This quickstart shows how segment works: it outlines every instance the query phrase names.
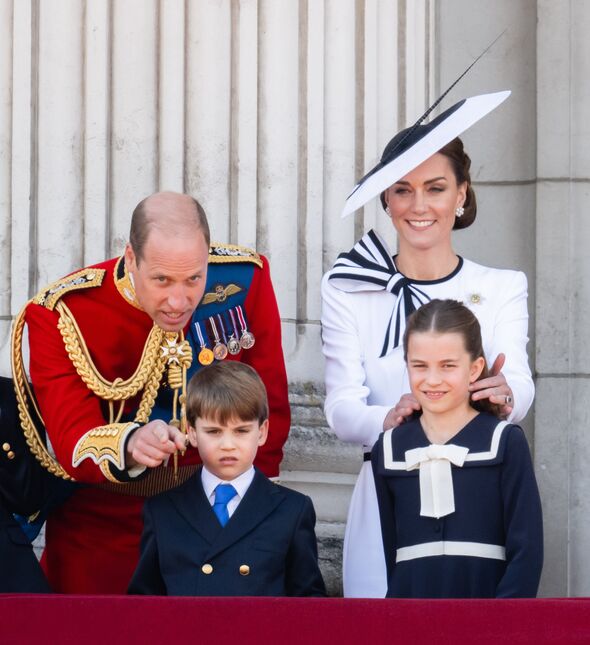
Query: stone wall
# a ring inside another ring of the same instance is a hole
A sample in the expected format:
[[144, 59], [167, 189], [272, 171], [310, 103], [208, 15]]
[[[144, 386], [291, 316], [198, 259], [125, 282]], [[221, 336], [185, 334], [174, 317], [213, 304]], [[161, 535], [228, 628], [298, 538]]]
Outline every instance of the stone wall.
[[316, 529], [318, 539], [320, 563], [330, 595], [342, 595], [341, 565], [342, 561], [342, 543], [349, 500], [356, 477], [362, 463], [362, 451], [360, 447], [342, 443], [328, 427], [323, 412], [323, 388], [312, 383], [304, 384], [291, 384], [290, 393], [292, 416], [292, 426], [289, 439], [285, 447], [285, 454], [281, 469], [281, 483], [312, 496], [318, 519]]
[[585, 551], [590, 539], [590, 478], [586, 464], [590, 450], [588, 345], [590, 213], [590, 87], [588, 79], [590, 4], [584, 0], [364, 0], [245, 0], [224, 3], [205, 0], [127, 0], [123, 3], [56, 0], [50, 4], [39, 0], [0, 0], [0, 371], [8, 372], [7, 342], [11, 319], [37, 286], [83, 264], [121, 251], [132, 207], [145, 194], [160, 187], [190, 190], [205, 200], [217, 239], [253, 245], [269, 255], [283, 320], [284, 341], [292, 392], [294, 425], [283, 463], [283, 483], [311, 494], [317, 509], [321, 560], [332, 594], [340, 590], [340, 548], [348, 501], [361, 459], [360, 449], [340, 443], [325, 426], [322, 414], [319, 279], [340, 251], [348, 248], [363, 231], [374, 226], [392, 241], [392, 229], [374, 205], [343, 222], [338, 217], [346, 192], [374, 161], [394, 130], [414, 120], [499, 33], [505, 34], [450, 95], [446, 103], [473, 94], [511, 88], [512, 96], [502, 107], [465, 134], [479, 206], [476, 225], [454, 236], [457, 250], [467, 257], [493, 266], [519, 268], [529, 277], [530, 353], [538, 387], [535, 408], [525, 421], [544, 505], [546, 560], [541, 590], [543, 595], [590, 595], [590, 562]]

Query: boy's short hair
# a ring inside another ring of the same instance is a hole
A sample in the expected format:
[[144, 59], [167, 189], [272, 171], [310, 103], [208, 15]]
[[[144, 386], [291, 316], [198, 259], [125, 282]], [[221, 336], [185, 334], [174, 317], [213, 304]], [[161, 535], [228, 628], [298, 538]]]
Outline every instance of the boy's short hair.
[[248, 365], [235, 361], [222, 361], [203, 368], [193, 375], [187, 387], [186, 416], [189, 424], [194, 428], [197, 417], [213, 419], [222, 424], [234, 418], [244, 421], [256, 420], [261, 424], [268, 418], [269, 414], [267, 393], [264, 384], [255, 370]]

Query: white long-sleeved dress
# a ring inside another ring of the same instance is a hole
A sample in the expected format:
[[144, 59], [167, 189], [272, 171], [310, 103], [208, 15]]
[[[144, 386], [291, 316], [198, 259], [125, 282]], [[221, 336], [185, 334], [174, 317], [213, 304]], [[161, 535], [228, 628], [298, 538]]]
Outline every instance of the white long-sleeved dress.
[[[368, 453], [382, 431], [384, 419], [389, 411], [410, 388], [401, 344], [381, 358], [383, 344], [398, 296], [386, 290], [365, 290], [345, 291], [336, 286], [338, 280], [329, 280], [334, 269], [325, 275], [322, 284], [322, 333], [326, 390], [325, 413], [329, 425], [341, 440], [361, 445]], [[509, 420], [516, 423], [525, 416], [533, 400], [534, 390], [526, 349], [528, 337], [527, 278], [522, 272], [489, 268], [461, 258], [458, 267], [447, 277], [433, 281], [411, 281], [414, 286], [428, 298], [455, 299], [469, 306], [480, 322], [485, 355], [490, 366], [500, 352], [506, 354], [506, 361], [502, 370], [514, 394], [514, 408]], [[350, 503], [343, 552], [343, 583], [345, 597], [384, 597], [386, 592], [386, 572], [375, 488], [370, 462], [365, 461], [359, 474]]]

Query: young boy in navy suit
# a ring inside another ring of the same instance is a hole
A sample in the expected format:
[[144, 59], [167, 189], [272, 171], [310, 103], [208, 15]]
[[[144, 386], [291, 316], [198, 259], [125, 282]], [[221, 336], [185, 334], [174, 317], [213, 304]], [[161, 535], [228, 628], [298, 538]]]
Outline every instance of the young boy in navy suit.
[[179, 487], [147, 500], [144, 509], [144, 525], [139, 562], [129, 586], [129, 594], [193, 596], [326, 596], [325, 587], [317, 562], [317, 544], [314, 530], [315, 516], [311, 498], [273, 483], [252, 466], [258, 447], [265, 443], [268, 431], [268, 405], [265, 387], [254, 369], [245, 364], [226, 360], [200, 370], [193, 376], [188, 386], [186, 412], [189, 425], [188, 439], [198, 450], [203, 464], [196, 474]]

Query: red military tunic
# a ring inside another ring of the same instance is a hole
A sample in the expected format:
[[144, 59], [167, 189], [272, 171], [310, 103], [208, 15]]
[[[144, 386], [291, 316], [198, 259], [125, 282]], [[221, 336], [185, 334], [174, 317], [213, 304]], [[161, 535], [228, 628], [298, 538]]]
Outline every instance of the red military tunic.
[[[59, 313], [32, 302], [25, 308], [30, 347], [30, 376], [46, 429], [58, 462], [76, 481], [90, 485], [79, 488], [65, 503], [50, 514], [46, 527], [46, 546], [43, 562], [50, 583], [55, 591], [67, 593], [125, 593], [138, 558], [143, 497], [125, 494], [126, 484], [110, 484], [110, 491], [92, 485], [107, 482], [102, 470], [92, 459], [83, 459], [76, 468], [72, 464], [76, 444], [88, 431], [108, 424], [108, 404], [93, 393], [82, 380], [66, 351], [58, 325]], [[122, 266], [116, 258], [95, 266], [106, 271], [101, 285], [67, 290], [61, 298], [73, 315], [97, 372], [109, 381], [131, 377], [140, 362], [146, 339], [153, 326], [152, 320], [126, 297], [119, 278]], [[241, 288], [244, 314], [249, 328], [256, 340], [254, 347], [227, 358], [246, 362], [258, 371], [267, 389], [270, 409], [270, 425], [268, 441], [259, 450], [255, 464], [268, 476], [277, 476], [290, 425], [287, 381], [281, 344], [280, 319], [266, 259], [261, 257], [263, 267], [248, 265], [249, 277]], [[205, 296], [196, 313], [206, 309], [207, 292], [223, 286], [223, 265], [210, 264]], [[198, 452], [190, 447], [183, 457], [179, 457], [180, 466], [198, 463]], [[140, 399], [140, 393], [125, 403], [125, 413], [131, 419]], [[241, 259], [234, 256], [231, 261], [234, 274]], [[193, 352], [193, 365], [197, 362], [198, 347]]]

